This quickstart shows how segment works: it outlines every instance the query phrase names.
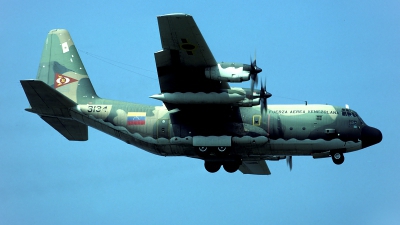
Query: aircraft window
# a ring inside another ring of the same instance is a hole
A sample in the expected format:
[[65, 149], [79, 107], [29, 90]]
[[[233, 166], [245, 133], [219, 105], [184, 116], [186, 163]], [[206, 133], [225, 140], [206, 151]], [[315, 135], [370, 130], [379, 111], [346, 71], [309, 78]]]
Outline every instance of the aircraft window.
[[322, 115], [317, 115], [316, 118], [316, 120], [322, 120]]
[[354, 111], [347, 109], [342, 108], [342, 116], [346, 116], [350, 117], [354, 116], [352, 117], [357, 117], [357, 115]]
[[349, 120], [349, 125], [356, 125], [357, 123], [357, 121], [351, 120]]
[[351, 111], [348, 109], [346, 109], [347, 116], [350, 117], [352, 116]]
[[347, 114], [346, 109], [342, 108], [342, 116], [347, 116]]
[[361, 116], [358, 115], [358, 117], [360, 121], [360, 125], [364, 125], [366, 123], [362, 120]]

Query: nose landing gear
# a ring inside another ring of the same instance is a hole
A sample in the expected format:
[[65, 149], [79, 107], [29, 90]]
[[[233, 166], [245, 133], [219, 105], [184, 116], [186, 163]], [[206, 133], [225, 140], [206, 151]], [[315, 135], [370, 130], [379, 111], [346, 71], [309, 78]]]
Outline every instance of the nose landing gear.
[[343, 153], [341, 152], [331, 152], [332, 161], [337, 165], [339, 165], [343, 163], [345, 159]]

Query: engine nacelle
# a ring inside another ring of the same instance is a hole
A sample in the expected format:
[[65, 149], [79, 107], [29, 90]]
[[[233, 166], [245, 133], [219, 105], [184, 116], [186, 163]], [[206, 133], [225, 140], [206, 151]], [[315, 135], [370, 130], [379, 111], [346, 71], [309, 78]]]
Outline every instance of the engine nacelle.
[[218, 65], [217, 66], [209, 67], [205, 68], [205, 76], [209, 79], [221, 81], [234, 82], [239, 82], [248, 81], [250, 78], [250, 66], [245, 64], [235, 63], [218, 63]]
[[246, 107], [250, 107], [258, 105], [260, 105], [260, 100], [259, 98], [253, 99], [247, 99], [247, 98], [243, 100], [235, 103], [236, 106]]

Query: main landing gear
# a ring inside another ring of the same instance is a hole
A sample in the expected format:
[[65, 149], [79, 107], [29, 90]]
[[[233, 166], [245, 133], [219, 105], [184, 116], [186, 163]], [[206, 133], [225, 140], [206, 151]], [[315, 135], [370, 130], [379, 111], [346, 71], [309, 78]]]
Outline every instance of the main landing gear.
[[343, 153], [341, 152], [331, 152], [331, 156], [333, 161], [336, 165], [339, 165], [343, 163], [345, 159]]
[[216, 172], [223, 166], [226, 172], [231, 173], [232, 173], [236, 172], [239, 168], [241, 164], [241, 161], [227, 162], [209, 161], [205, 161], [204, 165], [206, 170], [211, 173], [215, 173]]
[[216, 147], [208, 147], [202, 146], [196, 148], [196, 154], [200, 156], [202, 158], [204, 158], [204, 164], [205, 168], [208, 172], [213, 173], [218, 172], [222, 165], [226, 172], [233, 173], [237, 171], [242, 163], [241, 164], [241, 159], [233, 156], [229, 156], [229, 148], [224, 146]]

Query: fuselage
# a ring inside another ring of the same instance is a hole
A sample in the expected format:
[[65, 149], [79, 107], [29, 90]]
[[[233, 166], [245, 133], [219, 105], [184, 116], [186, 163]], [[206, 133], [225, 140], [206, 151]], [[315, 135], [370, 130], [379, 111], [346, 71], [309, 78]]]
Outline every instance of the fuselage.
[[[326, 152], [332, 150], [339, 150], [343, 152], [355, 151], [367, 146], [363, 141], [363, 129], [375, 129], [367, 126], [355, 111], [345, 108], [329, 105], [269, 105], [266, 113], [261, 115], [259, 106], [249, 107], [217, 108], [205, 110], [194, 109], [190, 111], [186, 110], [182, 112], [178, 110], [169, 111], [163, 106], [153, 106], [114, 101], [103, 99], [96, 99], [95, 104], [79, 105], [79, 111], [87, 116], [94, 117], [103, 125], [91, 125], [97, 129], [105, 131], [107, 126], [117, 127], [122, 133], [112, 135], [126, 142], [158, 155], [169, 156], [182, 156], [197, 157], [194, 141], [201, 137], [205, 145], [216, 146], [212, 143], [213, 137], [229, 137], [231, 141], [231, 153], [245, 157], [253, 156], [261, 157], [265, 156], [310, 155]], [[224, 116], [213, 110], [225, 110]]]

